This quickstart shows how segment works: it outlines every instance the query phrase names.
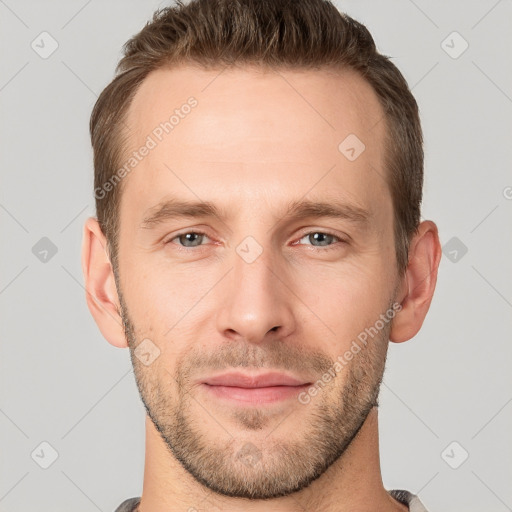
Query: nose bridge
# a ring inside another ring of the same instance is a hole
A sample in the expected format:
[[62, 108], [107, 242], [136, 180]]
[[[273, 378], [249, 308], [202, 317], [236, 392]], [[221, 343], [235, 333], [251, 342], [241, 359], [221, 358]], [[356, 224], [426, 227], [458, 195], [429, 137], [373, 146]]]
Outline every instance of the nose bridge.
[[263, 341], [267, 333], [272, 330], [279, 332], [281, 336], [285, 336], [295, 329], [295, 325], [290, 291], [286, 292], [286, 287], [279, 274], [280, 261], [277, 255], [272, 254], [270, 244], [260, 244], [253, 236], [248, 236], [237, 245], [231, 259], [233, 270], [222, 291], [223, 295], [220, 299], [220, 311], [218, 311], [218, 328], [225, 334], [232, 336], [236, 334], [249, 341], [257, 343]]
[[268, 244], [264, 247], [260, 244], [251, 236], [244, 239], [236, 248], [233, 260], [234, 271], [233, 272], [234, 285], [239, 293], [241, 291], [243, 296], [248, 295], [243, 293], [244, 289], [250, 293], [254, 293], [258, 295], [260, 299], [264, 298], [271, 299], [270, 292], [276, 292], [277, 271], [276, 266], [276, 257], [272, 254]]

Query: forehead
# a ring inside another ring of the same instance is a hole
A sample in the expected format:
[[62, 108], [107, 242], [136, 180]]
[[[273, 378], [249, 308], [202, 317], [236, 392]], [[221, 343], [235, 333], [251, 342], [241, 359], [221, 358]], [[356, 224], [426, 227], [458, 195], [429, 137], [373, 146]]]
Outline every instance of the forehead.
[[[336, 143], [344, 133], [358, 133], [362, 138], [371, 130], [372, 142], [379, 138], [380, 130], [372, 130], [383, 117], [383, 111], [371, 86], [355, 72], [350, 70], [296, 70], [272, 69], [253, 66], [207, 70], [190, 65], [170, 69], [164, 68], [151, 72], [138, 90], [128, 111], [127, 122], [131, 134], [140, 140], [169, 118], [193, 96], [197, 101], [197, 108], [193, 109], [194, 118], [193, 126], [188, 126], [185, 135], [190, 144], [201, 146], [217, 142], [226, 145], [223, 131], [231, 133], [233, 145], [250, 137], [264, 136], [268, 130], [284, 127], [290, 128], [276, 142], [281, 151], [287, 148], [287, 142], [297, 142], [298, 126], [302, 128], [303, 139], [326, 137], [325, 144]], [[172, 137], [179, 138], [184, 129], [176, 125]]]
[[[189, 65], [170, 69], [163, 68], [150, 73], [138, 90], [127, 113], [126, 122], [129, 129], [126, 158], [150, 141], [151, 148], [127, 179], [125, 194], [131, 194], [134, 206], [150, 206], [158, 194], [165, 197], [177, 183], [185, 193], [216, 191], [230, 193], [261, 194], [302, 194], [315, 183], [316, 191], [342, 189], [349, 195], [377, 196], [385, 190], [384, 149], [385, 126], [383, 110], [371, 86], [355, 72], [346, 70], [291, 70], [250, 67], [207, 70]], [[179, 174], [183, 178], [181, 186], [176, 178]]]

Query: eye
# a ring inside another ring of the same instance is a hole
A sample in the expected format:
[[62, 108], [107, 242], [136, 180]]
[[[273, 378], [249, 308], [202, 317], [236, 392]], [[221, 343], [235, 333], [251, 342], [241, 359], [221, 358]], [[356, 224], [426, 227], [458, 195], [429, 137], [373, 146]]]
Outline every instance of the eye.
[[179, 234], [168, 240], [164, 243], [174, 243], [180, 246], [189, 248], [190, 247], [197, 247], [201, 245], [205, 238], [208, 238], [205, 233], [192, 231], [193, 232], [186, 232]]
[[[344, 242], [344, 240], [333, 234], [321, 231], [312, 231], [314, 232], [307, 233], [292, 245], [296, 245], [301, 243], [315, 247], [329, 249], [331, 246], [336, 245], [336, 242]], [[167, 243], [173, 243], [179, 247], [192, 248], [201, 246], [205, 240], [209, 240], [209, 237], [205, 233], [197, 231], [191, 231], [178, 234], [164, 242]]]
[[307, 240], [306, 245], [311, 245], [315, 247], [328, 247], [332, 246], [336, 242], [343, 242], [343, 240], [335, 235], [328, 233], [320, 231], [316, 231], [305, 234], [302, 238], [299, 239], [297, 243], [303, 243], [302, 240]]

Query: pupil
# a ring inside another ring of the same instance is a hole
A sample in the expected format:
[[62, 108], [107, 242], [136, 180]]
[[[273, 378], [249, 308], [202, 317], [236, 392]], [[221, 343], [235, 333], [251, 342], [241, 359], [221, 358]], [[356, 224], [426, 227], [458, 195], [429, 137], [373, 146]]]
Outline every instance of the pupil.
[[190, 242], [191, 244], [188, 246], [193, 245], [197, 245], [196, 243], [200, 236], [198, 233], [187, 233], [187, 234], [180, 236], [182, 237], [181, 242], [185, 245]]
[[315, 234], [311, 235], [316, 242], [321, 242], [317, 245], [328, 245], [329, 240], [330, 239], [328, 238], [333, 236], [325, 233], [313, 233]]

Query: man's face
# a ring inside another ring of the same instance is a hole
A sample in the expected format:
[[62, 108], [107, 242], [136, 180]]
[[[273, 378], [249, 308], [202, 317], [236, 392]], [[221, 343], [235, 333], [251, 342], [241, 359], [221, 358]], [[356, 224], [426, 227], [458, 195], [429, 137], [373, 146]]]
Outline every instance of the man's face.
[[[199, 482], [223, 495], [251, 498], [269, 498], [285, 495], [309, 485], [339, 459], [376, 403], [385, 361], [390, 323], [376, 321], [392, 306], [398, 283], [393, 234], [393, 208], [384, 170], [384, 114], [370, 86], [354, 73], [267, 71], [252, 69], [206, 71], [183, 67], [153, 72], [137, 92], [127, 118], [130, 153], [146, 143], [149, 135], [156, 143], [124, 181], [120, 213], [118, 289], [137, 382], [147, 413], [172, 453]], [[205, 384], [214, 376], [233, 371], [253, 375], [273, 371], [295, 377], [304, 387], [276, 389], [283, 393], [275, 395]], [[154, 130], [192, 97], [198, 101], [168, 134]], [[188, 208], [189, 215], [176, 215], [171, 202], [208, 202], [218, 210], [215, 216], [205, 209]], [[360, 333], [377, 324], [379, 330], [351, 357], [346, 355]], [[134, 355], [135, 347], [145, 339], [150, 353], [160, 355], [149, 365]], [[341, 210], [342, 216], [325, 215], [325, 208], [300, 209], [301, 201]], [[320, 387], [315, 382], [332, 373], [336, 376]]]

